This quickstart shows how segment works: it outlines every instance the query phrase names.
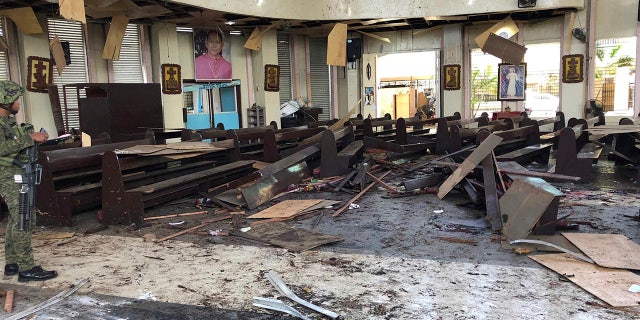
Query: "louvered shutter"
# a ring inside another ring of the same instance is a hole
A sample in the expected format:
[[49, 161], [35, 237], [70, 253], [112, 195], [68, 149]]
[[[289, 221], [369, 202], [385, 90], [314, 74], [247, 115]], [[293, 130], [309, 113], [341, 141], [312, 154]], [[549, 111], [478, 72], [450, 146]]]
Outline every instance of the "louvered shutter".
[[65, 124], [65, 129], [68, 133], [71, 128], [79, 128], [78, 102], [76, 97], [75, 90], [67, 90], [66, 99], [66, 107], [65, 105], [63, 85], [88, 82], [86, 54], [83, 27], [80, 22], [67, 20], [53, 19], [48, 19], [48, 24], [49, 40], [53, 39], [57, 34], [61, 41], [68, 41], [70, 45], [70, 50], [71, 64], [66, 67], [60, 76], [54, 67], [53, 78], [53, 83], [58, 86], [60, 95], [63, 116], [63, 120]]
[[327, 38], [310, 37], [309, 40], [310, 58], [309, 56], [310, 66], [310, 79], [311, 95], [310, 99], [314, 108], [322, 108], [323, 112], [318, 116], [319, 120], [328, 120], [332, 118], [331, 109], [330, 76], [330, 69], [327, 63]]
[[278, 64], [280, 68], [280, 103], [282, 104], [292, 99], [293, 98], [292, 83], [291, 53], [290, 38], [289, 34], [283, 34], [279, 33], [277, 36], [277, 46]]
[[[6, 50], [2, 50], [4, 51], [0, 51], [0, 80], [9, 80], [9, 73], [8, 54]], [[5, 20], [4, 18], [0, 18], [0, 37], [3, 37], [6, 41], [5, 32]]]
[[126, 29], [121, 48], [119, 60], [113, 60], [113, 79], [115, 83], [143, 83], [142, 53], [141, 50], [139, 26], [134, 24], [128, 24]]

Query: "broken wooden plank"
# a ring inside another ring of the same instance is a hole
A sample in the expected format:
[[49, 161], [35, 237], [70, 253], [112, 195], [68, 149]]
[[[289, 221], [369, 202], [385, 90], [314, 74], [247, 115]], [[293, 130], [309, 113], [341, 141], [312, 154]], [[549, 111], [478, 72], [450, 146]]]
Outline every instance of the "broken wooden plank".
[[209, 219], [204, 221], [201, 224], [191, 228], [186, 229], [176, 233], [170, 235], [163, 238], [154, 240], [157, 243], [162, 242], [166, 240], [171, 239], [176, 237], [204, 227], [211, 223], [228, 219], [232, 218], [232, 216], [230, 215], [224, 215], [226, 216], [218, 217], [213, 219]]
[[288, 200], [282, 201], [272, 206], [250, 216], [248, 218], [252, 219], [271, 218], [286, 218], [297, 214], [303, 210], [307, 208], [317, 204], [323, 201], [322, 199], [307, 199], [305, 200]]
[[309, 231], [304, 229], [291, 227], [284, 223], [278, 222], [255, 225], [245, 235], [286, 249], [293, 252], [300, 252], [330, 243], [344, 240], [340, 237]]
[[450, 176], [440, 187], [437, 196], [441, 199], [449, 193], [453, 188], [456, 185], [466, 177], [466, 175], [472, 171], [503, 139], [495, 134], [490, 134], [463, 162]]
[[574, 233], [561, 233], [570, 241], [584, 253], [602, 267], [640, 270], [640, 246], [624, 235], [620, 234], [596, 234]]
[[175, 217], [190, 216], [195, 215], [206, 214], [209, 212], [207, 211], [197, 211], [199, 212], [182, 213], [167, 215], [160, 216], [156, 216], [144, 218], [144, 221], [162, 219]]
[[306, 162], [300, 162], [289, 167], [285, 167], [281, 170], [268, 177], [264, 177], [253, 184], [240, 189], [243, 197], [247, 203], [247, 207], [251, 210], [270, 200], [288, 186], [299, 182], [303, 179], [311, 175], [307, 166]]
[[614, 307], [637, 306], [640, 302], [640, 295], [639, 295], [628, 290], [631, 285], [640, 283], [640, 277], [629, 270], [604, 268], [597, 265], [577, 260], [564, 254], [547, 254], [543, 255], [531, 255], [528, 257], [561, 275], [566, 275], [567, 279]]
[[5, 295], [4, 310], [5, 312], [10, 313], [13, 311], [14, 295], [15, 291], [13, 290], [7, 290]]
[[485, 200], [485, 205], [488, 219], [491, 224], [493, 231], [498, 231], [502, 229], [502, 225], [500, 213], [500, 206], [498, 198], [496, 180], [493, 156], [491, 152], [482, 160]]
[[[335, 217], [342, 213], [343, 212], [354, 202], [370, 189], [378, 182], [375, 181], [371, 183], [368, 186], [355, 196], [351, 199], [344, 205], [340, 208], [334, 212], [332, 216]], [[383, 174], [379, 177], [377, 178], [381, 179], [391, 173], [391, 171], [387, 171], [387, 172]]]

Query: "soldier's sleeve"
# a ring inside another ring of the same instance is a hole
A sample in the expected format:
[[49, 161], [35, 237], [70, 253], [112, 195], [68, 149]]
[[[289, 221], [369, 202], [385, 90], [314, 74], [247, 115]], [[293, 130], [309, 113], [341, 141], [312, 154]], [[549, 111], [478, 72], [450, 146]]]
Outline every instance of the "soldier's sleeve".
[[27, 134], [17, 138], [18, 139], [7, 139], [6, 136], [7, 136], [5, 132], [0, 132], [0, 157], [10, 155], [16, 153], [23, 149], [31, 146], [35, 143], [31, 136]]

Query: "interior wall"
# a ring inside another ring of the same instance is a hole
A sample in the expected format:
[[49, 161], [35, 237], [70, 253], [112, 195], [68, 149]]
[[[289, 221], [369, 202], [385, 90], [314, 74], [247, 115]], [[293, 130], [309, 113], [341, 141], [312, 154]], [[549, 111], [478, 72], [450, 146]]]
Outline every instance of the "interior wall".
[[104, 83], [109, 82], [108, 67], [107, 60], [102, 58], [102, 53], [106, 39], [104, 24], [98, 24], [90, 23], [86, 25], [86, 31], [87, 45], [86, 47], [89, 82], [96, 83]]
[[[636, 30], [638, 22], [638, 0], [627, 0], [605, 1], [601, 0], [596, 2], [596, 14], [595, 18], [596, 22], [595, 39], [616, 38], [631, 37], [636, 36]], [[586, 18], [576, 20], [580, 21], [585, 28], [587, 27]]]

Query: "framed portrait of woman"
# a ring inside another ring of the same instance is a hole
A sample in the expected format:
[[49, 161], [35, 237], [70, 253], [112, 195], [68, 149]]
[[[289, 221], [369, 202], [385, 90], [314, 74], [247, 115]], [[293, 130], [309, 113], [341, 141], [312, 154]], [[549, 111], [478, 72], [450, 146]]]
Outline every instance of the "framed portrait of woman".
[[217, 82], [230, 81], [232, 78], [232, 68], [230, 56], [230, 46], [228, 40], [227, 34], [218, 29], [194, 29], [194, 76], [197, 81], [219, 81]]
[[526, 63], [517, 64], [517, 65], [506, 63], [501, 63], [498, 67], [498, 95], [497, 100], [508, 101], [520, 101], [525, 100], [526, 80]]

